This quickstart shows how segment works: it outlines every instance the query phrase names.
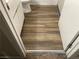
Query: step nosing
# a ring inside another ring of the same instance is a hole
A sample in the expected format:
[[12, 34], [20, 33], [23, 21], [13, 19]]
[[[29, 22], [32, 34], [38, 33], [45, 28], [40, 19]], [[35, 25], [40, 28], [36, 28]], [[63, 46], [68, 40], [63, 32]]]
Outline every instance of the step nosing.
[[64, 54], [65, 56], [65, 51], [63, 50], [26, 50], [26, 53], [47, 53], [58, 54]]

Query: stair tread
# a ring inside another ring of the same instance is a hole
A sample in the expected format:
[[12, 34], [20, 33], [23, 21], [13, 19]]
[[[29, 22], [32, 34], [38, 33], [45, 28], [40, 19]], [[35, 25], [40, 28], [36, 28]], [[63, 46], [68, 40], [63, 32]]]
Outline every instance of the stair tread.
[[58, 21], [41, 21], [39, 20], [31, 21], [28, 20], [24, 22], [27, 24], [28, 23], [33, 23], [44, 24], [54, 23], [58, 24]]
[[53, 18], [51, 17], [55, 18], [59, 18], [59, 16], [57, 15], [51, 15], [45, 14], [47, 15], [27, 15], [26, 17], [38, 18]]
[[26, 59], [67, 59], [65, 54], [63, 55], [64, 54], [59, 54], [55, 53], [57, 54], [49, 53], [27, 53], [27, 55]]
[[57, 28], [41, 28], [37, 27], [35, 28], [31, 27], [33, 28], [30, 27], [29, 28], [25, 28], [23, 29], [23, 33], [54, 33], [59, 32], [59, 29]]
[[45, 16], [46, 15], [50, 15], [48, 16], [53, 15], [59, 16], [58, 15], [58, 13], [56, 12], [51, 13], [53, 12], [45, 12], [39, 11], [41, 12], [32, 12], [32, 14], [30, 13], [25, 16], [38, 16], [42, 15], [40, 16], [44, 15]]
[[41, 17], [37, 18], [31, 18], [33, 17], [28, 18], [30, 17], [25, 17], [25, 23], [28, 19], [28, 21], [59, 21], [59, 18], [51, 18], [53, 17], [49, 18], [39, 18]]
[[45, 41], [50, 40], [48, 41], [53, 40], [60, 40], [60, 35], [59, 34], [55, 34], [49, 33], [50, 34], [46, 33], [23, 33], [22, 37], [23, 39], [24, 40], [29, 41], [27, 40], [31, 41], [35, 41], [33, 40], [40, 41]]
[[41, 42], [40, 44], [25, 44], [26, 49], [29, 50], [63, 50], [63, 47], [61, 45], [63, 44], [56, 45], [58, 44], [49, 44], [47, 45], [43, 43], [41, 46]]
[[40, 23], [27, 23], [23, 25], [25, 26], [23, 27], [48, 27], [46, 28], [52, 27], [50, 28], [54, 27], [58, 27], [58, 24], [54, 23], [56, 24], [52, 23], [53, 24], [49, 23], [48, 24]]

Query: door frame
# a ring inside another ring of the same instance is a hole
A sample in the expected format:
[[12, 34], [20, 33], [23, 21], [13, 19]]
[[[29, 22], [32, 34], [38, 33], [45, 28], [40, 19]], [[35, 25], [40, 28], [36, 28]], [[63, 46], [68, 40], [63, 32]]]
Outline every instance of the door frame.
[[[25, 53], [26, 50], [24, 46], [23, 42], [21, 38], [17, 33], [15, 30], [15, 29], [11, 21], [11, 18], [10, 18], [6, 8], [7, 8], [6, 5], [6, 4], [5, 0], [0, 0], [0, 10], [3, 15], [4, 16], [6, 16], [3, 18], [6, 18], [2, 21], [5, 21], [6, 25], [6, 26], [8, 29], [7, 31], [5, 27], [4, 28], [4, 29], [9, 35], [6, 36], [10, 37], [8, 36], [11, 35], [12, 39], [11, 38], [9, 39], [10, 41], [18, 52], [22, 54], [21, 55], [25, 57], [26, 55], [26, 51]], [[5, 34], [6, 34], [6, 33], [5, 32]], [[13, 41], [15, 42], [12, 42]], [[15, 43], [16, 43], [16, 44], [15, 45]]]

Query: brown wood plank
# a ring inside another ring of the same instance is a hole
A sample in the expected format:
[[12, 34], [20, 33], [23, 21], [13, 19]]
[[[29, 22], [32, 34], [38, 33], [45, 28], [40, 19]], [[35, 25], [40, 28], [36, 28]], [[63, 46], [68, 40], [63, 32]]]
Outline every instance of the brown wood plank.
[[58, 24], [58, 21], [44, 21], [46, 20], [42, 21], [38, 20], [34, 21], [29, 21], [29, 20], [24, 23], [28, 24], [26, 23], [31, 23], [36, 24], [34, 23], [39, 24], [51, 24], [55, 23]]
[[26, 59], [67, 59], [65, 55], [59, 54], [46, 53], [27, 53], [27, 55]]
[[23, 27], [27, 27], [25, 28], [30, 27], [47, 27], [45, 28], [49, 27], [48, 28], [58, 27], [58, 24], [54, 23], [51, 24], [51, 23], [46, 24], [42, 23], [43, 24], [37, 23], [27, 23], [23, 25], [25, 26]]
[[41, 21], [45, 22], [43, 21], [48, 22], [46, 21], [58, 22], [59, 21], [58, 18], [33, 18], [29, 17], [31, 18], [25, 18], [25, 22], [32, 21], [40, 21], [43, 22]]
[[39, 41], [47, 41], [60, 40], [61, 42], [60, 35], [58, 33], [54, 34], [50, 33], [23, 33], [23, 36], [22, 37], [25, 42], [25, 40], [28, 41], [36, 41], [34, 40]]
[[53, 18], [51, 17], [56, 18], [58, 18], [58, 15], [50, 15], [47, 14], [43, 15], [37, 15], [39, 16], [35, 15], [28, 15], [24, 17], [27, 17], [38, 18]]
[[41, 27], [43, 28], [39, 27], [35, 27], [37, 28], [32, 27], [28, 27], [27, 29], [26, 26], [23, 30], [23, 33], [52, 33], [56, 32], [54, 33], [59, 32], [59, 29], [57, 28], [47, 28]]

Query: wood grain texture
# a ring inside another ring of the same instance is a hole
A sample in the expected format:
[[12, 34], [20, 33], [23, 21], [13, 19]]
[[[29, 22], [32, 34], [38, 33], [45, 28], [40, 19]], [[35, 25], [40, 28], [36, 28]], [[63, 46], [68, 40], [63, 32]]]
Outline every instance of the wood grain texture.
[[[63, 48], [61, 39], [59, 30], [58, 25], [59, 18], [57, 6], [31, 6], [32, 8], [32, 12], [27, 14], [25, 14], [25, 20], [23, 28], [22, 35], [21, 34], [24, 43], [27, 50], [62, 50]], [[42, 57], [38, 58], [39, 59]], [[50, 57], [49, 59], [51, 59]]]
[[38, 53], [34, 54], [36, 53], [28, 53], [26, 59], [68, 59], [64, 56], [66, 55], [58, 54], [46, 53], [40, 53], [42, 54]]

